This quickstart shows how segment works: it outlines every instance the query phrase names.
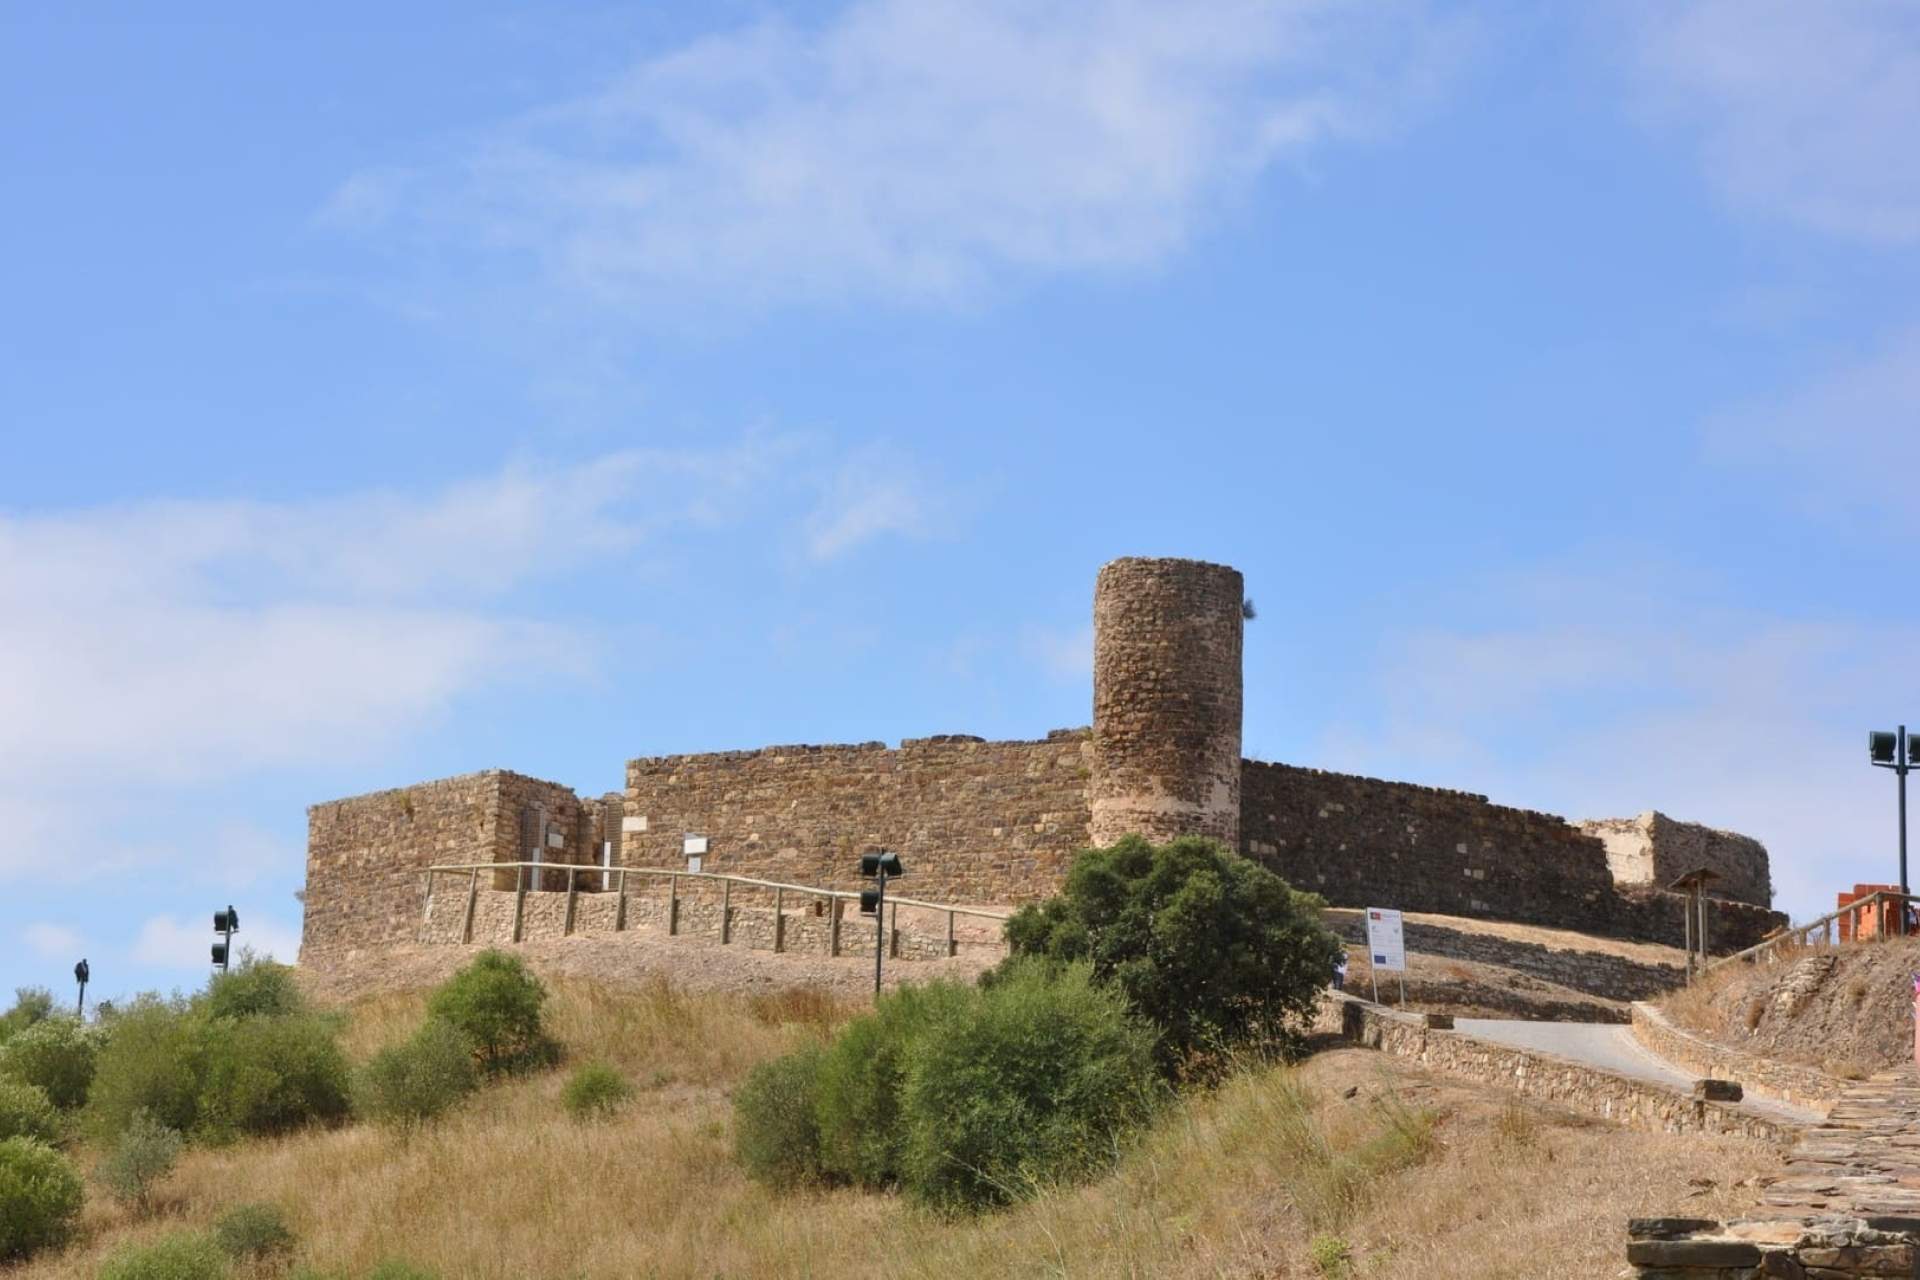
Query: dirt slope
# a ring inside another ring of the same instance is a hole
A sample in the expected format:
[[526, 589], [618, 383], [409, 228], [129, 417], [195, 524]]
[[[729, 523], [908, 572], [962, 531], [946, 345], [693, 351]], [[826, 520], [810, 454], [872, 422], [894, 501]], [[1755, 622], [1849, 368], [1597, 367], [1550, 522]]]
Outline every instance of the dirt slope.
[[1914, 974], [1920, 971], [1920, 938], [1790, 951], [1774, 963], [1726, 965], [1689, 990], [1669, 998], [1662, 1006], [1684, 1024], [1723, 1042], [1820, 1069], [1844, 1078], [1858, 1078], [1914, 1059], [1912, 1008]]

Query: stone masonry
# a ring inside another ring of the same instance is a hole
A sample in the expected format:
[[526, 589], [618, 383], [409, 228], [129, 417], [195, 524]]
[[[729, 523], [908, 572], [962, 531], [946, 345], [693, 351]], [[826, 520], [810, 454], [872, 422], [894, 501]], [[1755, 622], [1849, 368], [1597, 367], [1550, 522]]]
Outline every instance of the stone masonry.
[[[1215, 836], [1338, 906], [1374, 906], [1549, 925], [1590, 933], [1676, 944], [1683, 935], [1682, 899], [1657, 887], [1661, 867], [1687, 861], [1721, 871], [1709, 932], [1717, 951], [1745, 947], [1785, 921], [1768, 904], [1766, 851], [1755, 841], [1650, 815], [1585, 831], [1556, 816], [1492, 804], [1481, 795], [1241, 759], [1243, 581], [1236, 569], [1194, 561], [1124, 558], [1102, 568], [1095, 590], [1094, 725], [1028, 741], [992, 742], [961, 734], [876, 743], [643, 757], [627, 763], [623, 791], [588, 799], [559, 784], [495, 770], [312, 806], [302, 963], [343, 965], [420, 927], [426, 866], [477, 862], [680, 869], [685, 835], [707, 837], [703, 870], [829, 888], [856, 888], [858, 854], [878, 847], [899, 851], [909, 870], [906, 892], [922, 899], [983, 905], [1014, 905], [1058, 892], [1075, 850], [1135, 832], [1159, 841], [1186, 833]], [[494, 894], [525, 886], [539, 898], [565, 890], [565, 872], [499, 870], [486, 879]]]

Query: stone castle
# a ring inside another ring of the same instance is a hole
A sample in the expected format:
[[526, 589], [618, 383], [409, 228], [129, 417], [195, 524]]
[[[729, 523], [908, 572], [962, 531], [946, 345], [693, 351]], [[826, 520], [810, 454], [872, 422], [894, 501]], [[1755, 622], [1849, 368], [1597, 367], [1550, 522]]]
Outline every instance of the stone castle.
[[[422, 915], [422, 872], [430, 865], [533, 861], [568, 866], [680, 868], [686, 834], [706, 837], [703, 870], [839, 889], [859, 888], [858, 853], [877, 847], [898, 850], [910, 869], [914, 897], [956, 903], [1015, 904], [1055, 893], [1075, 850], [1137, 832], [1157, 841], [1192, 832], [1217, 838], [1337, 906], [1376, 906], [1514, 921], [1677, 945], [1684, 934], [1683, 898], [1662, 888], [1682, 873], [1710, 869], [1715, 949], [1748, 945], [1785, 921], [1772, 910], [1767, 852], [1756, 840], [1651, 813], [1582, 823], [1490, 803], [1485, 796], [1242, 758], [1244, 582], [1236, 569], [1192, 560], [1123, 558], [1101, 568], [1095, 589], [1093, 725], [1027, 741], [991, 742], [963, 734], [851, 745], [797, 746], [631, 760], [624, 792], [583, 798], [567, 787], [504, 771], [481, 772], [312, 806], [301, 963], [327, 968], [414, 934]], [[538, 873], [533, 889], [564, 890], [566, 873]], [[491, 887], [513, 889], [516, 872], [500, 872]]]

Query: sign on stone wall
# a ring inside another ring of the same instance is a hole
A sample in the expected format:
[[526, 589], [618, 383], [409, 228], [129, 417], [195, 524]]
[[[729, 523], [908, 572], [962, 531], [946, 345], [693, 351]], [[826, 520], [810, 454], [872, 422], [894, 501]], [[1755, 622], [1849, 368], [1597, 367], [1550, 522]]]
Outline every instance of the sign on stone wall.
[[1367, 935], [1371, 966], [1374, 970], [1402, 971], [1406, 969], [1402, 914], [1398, 909], [1367, 908]]

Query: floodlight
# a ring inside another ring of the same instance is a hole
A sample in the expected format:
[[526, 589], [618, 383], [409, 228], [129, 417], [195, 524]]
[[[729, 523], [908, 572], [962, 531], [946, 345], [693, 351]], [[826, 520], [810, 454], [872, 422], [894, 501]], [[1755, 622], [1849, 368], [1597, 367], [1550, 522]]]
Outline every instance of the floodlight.
[[1894, 764], [1897, 748], [1897, 736], [1894, 732], [1872, 731], [1869, 736], [1870, 759], [1873, 763], [1884, 764]]

